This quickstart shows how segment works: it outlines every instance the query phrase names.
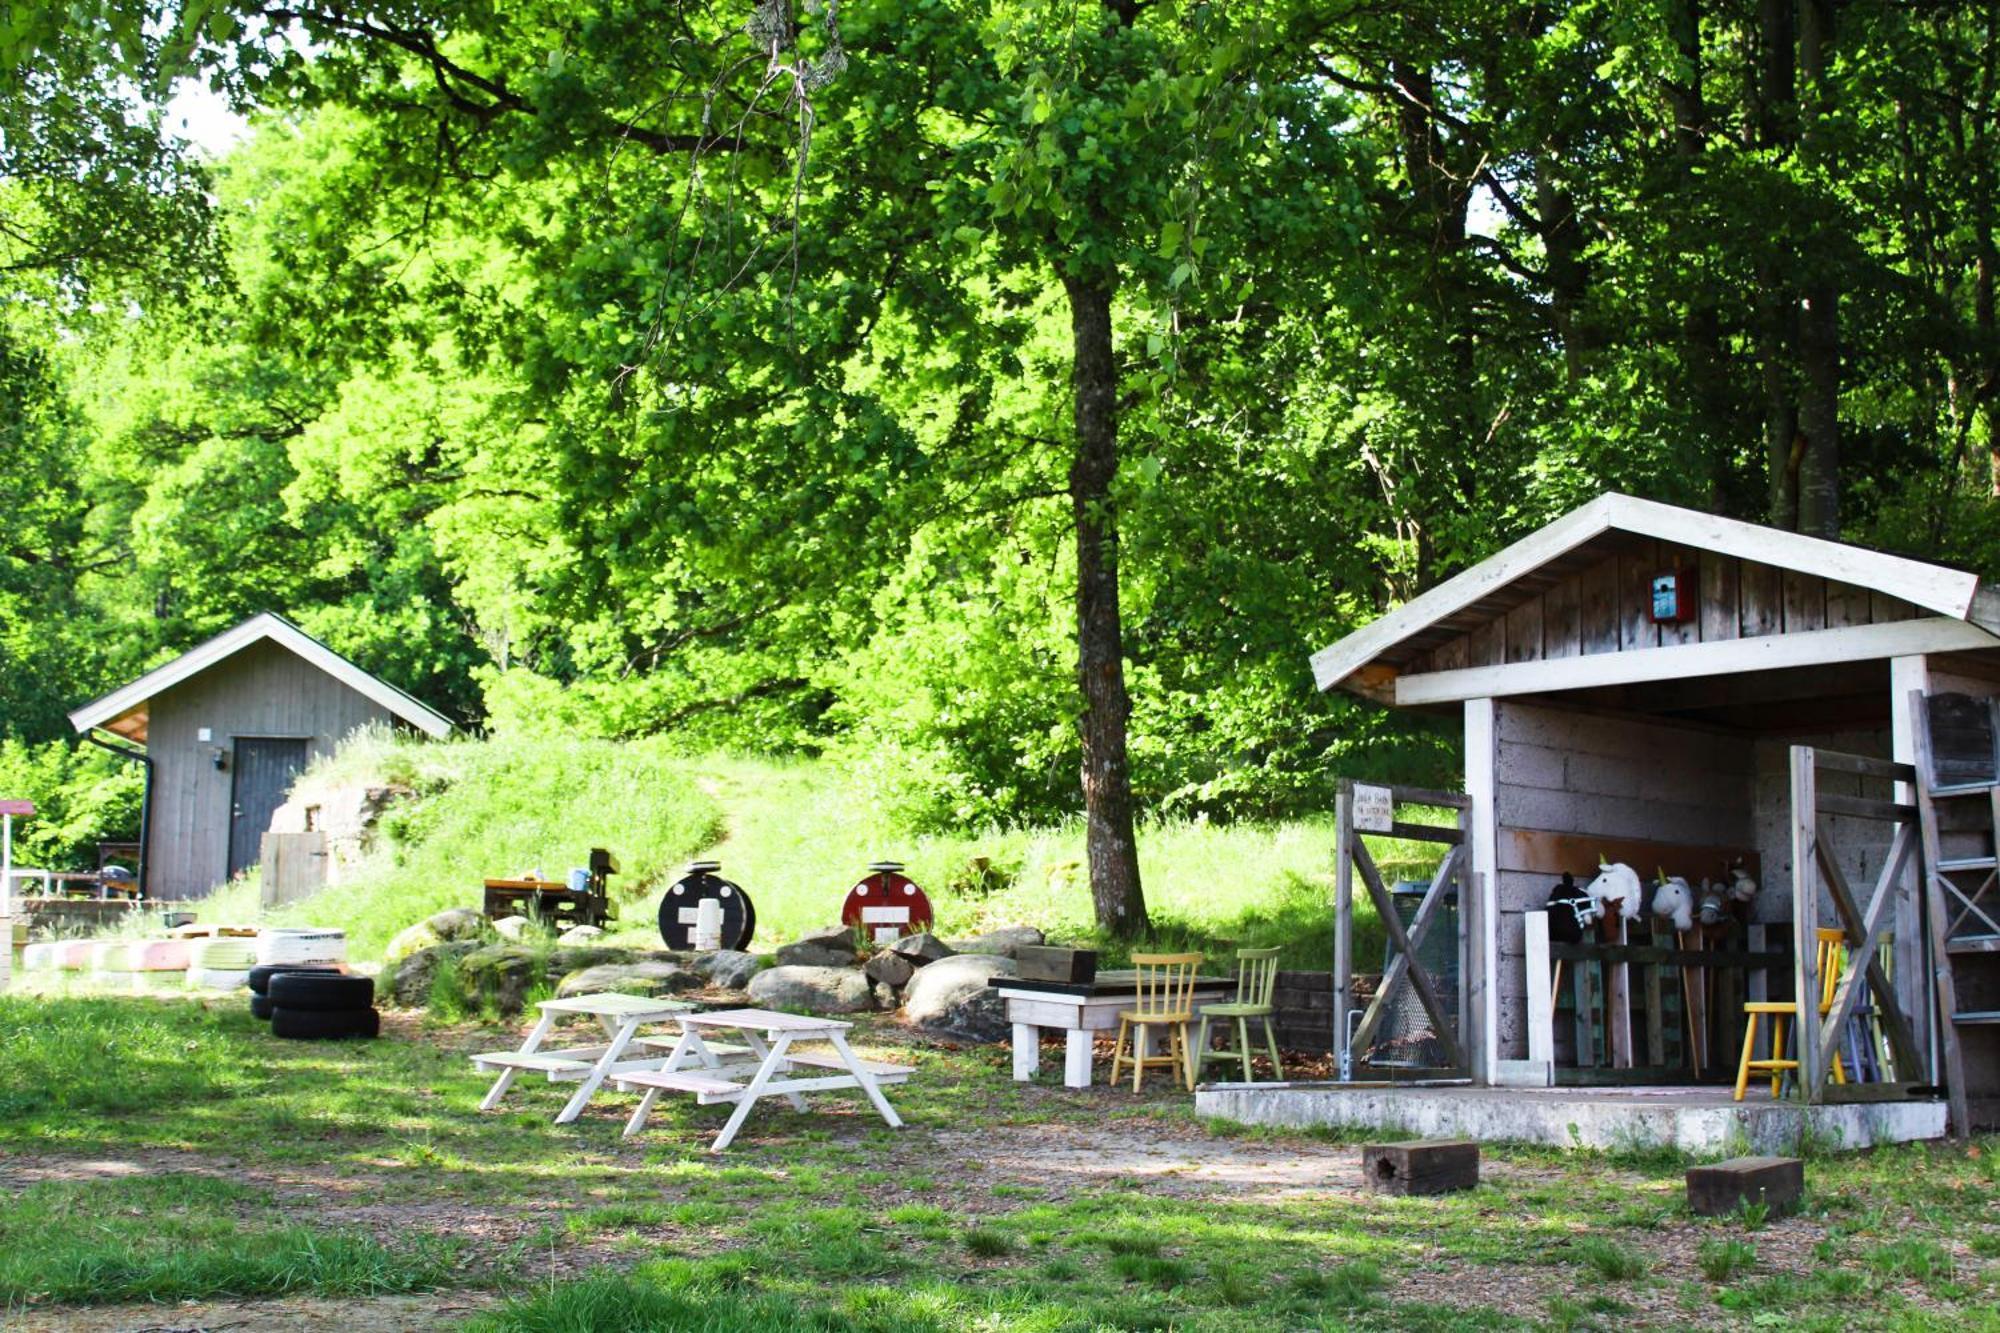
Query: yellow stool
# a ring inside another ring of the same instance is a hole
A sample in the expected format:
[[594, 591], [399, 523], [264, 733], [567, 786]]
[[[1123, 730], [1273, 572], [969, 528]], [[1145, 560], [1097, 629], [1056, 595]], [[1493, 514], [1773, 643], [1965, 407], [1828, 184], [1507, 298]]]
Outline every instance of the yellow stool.
[[[1785, 1058], [1786, 1022], [1799, 1016], [1799, 1006], [1794, 1002], [1751, 1002], [1744, 1005], [1747, 1023], [1733, 1099], [1743, 1101], [1752, 1072], [1769, 1073], [1772, 1098], [1779, 1097], [1784, 1070], [1798, 1070], [1798, 1060]], [[1829, 1013], [1845, 957], [1845, 934], [1839, 929], [1822, 928], [1817, 930], [1816, 959], [1822, 986], [1817, 1011], [1822, 1017]], [[1760, 1018], [1768, 1016], [1772, 1021], [1771, 1058], [1753, 1059]], [[1836, 1051], [1831, 1071], [1834, 1082], [1846, 1083], [1842, 1059]]]

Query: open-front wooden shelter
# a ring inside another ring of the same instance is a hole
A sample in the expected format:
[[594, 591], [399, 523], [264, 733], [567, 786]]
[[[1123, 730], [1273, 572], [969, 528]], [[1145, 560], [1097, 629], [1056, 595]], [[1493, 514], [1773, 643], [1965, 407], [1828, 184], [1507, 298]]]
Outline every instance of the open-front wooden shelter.
[[[1742, 1043], [1744, 1002], [1835, 992], [1832, 1012], [1796, 1045], [1800, 1102], [1930, 1100], [1934, 1127], [1948, 1044], [1965, 1034], [1956, 1118], [1992, 1119], [2000, 1026], [1939, 1022], [1940, 988], [1960, 966], [1958, 1014], [2000, 1008], [1966, 958], [1998, 959], [1980, 924], [2000, 914], [1991, 874], [1993, 802], [1982, 824], [1920, 819], [1916, 773], [1926, 700], [1946, 691], [1986, 700], [2000, 694], [2000, 594], [1964, 571], [1635, 498], [1607, 493], [1314, 655], [1316, 681], [1393, 707], [1459, 713], [1463, 730], [1463, 794], [1342, 786], [1335, 1049], [1354, 1084], [1427, 1076], [1476, 1088], [1708, 1086], [1728, 1097]], [[1560, 874], [1588, 881], [1602, 860], [1628, 863], [1643, 875], [1743, 885], [1726, 925], [1686, 933], [1634, 923], [1606, 938], [1550, 943], [1545, 909]], [[1407, 928], [1396, 916], [1361, 834], [1385, 828], [1437, 842], [1447, 854]], [[1385, 917], [1396, 954], [1372, 1000], [1351, 997], [1350, 901], [1365, 894]], [[1428, 1029], [1422, 1060], [1384, 1050], [1385, 1012], [1401, 1003]], [[1875, 1033], [1852, 1082], [1828, 1081], [1856, 1011]], [[1426, 967], [1426, 936], [1457, 921], [1455, 968]], [[1940, 855], [1926, 840], [1945, 846], [1947, 910], [1930, 908]], [[1837, 932], [1846, 953], [1823, 977], [1821, 930]], [[1448, 807], [1446, 821], [1406, 813], [1412, 806]]]

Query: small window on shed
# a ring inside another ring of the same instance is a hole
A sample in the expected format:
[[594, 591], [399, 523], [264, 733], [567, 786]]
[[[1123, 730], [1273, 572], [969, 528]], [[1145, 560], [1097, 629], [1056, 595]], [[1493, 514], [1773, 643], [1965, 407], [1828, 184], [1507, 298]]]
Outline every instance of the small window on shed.
[[320, 827], [320, 821], [321, 807], [317, 805], [308, 805], [304, 813], [304, 826], [306, 832], [317, 831]]

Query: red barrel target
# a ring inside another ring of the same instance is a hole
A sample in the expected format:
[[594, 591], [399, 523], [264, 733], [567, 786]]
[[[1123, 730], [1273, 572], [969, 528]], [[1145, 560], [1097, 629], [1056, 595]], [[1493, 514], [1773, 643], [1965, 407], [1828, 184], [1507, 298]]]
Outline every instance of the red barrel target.
[[933, 909], [924, 891], [905, 875], [901, 863], [879, 862], [871, 865], [869, 874], [851, 888], [846, 898], [841, 917], [842, 925], [862, 929], [871, 942], [884, 943], [931, 929], [934, 917]]

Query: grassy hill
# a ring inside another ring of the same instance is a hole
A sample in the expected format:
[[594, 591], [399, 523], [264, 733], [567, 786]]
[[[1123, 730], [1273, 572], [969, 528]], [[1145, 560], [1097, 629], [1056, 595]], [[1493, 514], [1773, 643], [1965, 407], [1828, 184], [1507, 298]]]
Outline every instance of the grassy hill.
[[[1094, 935], [1080, 822], [1044, 828], [972, 828], [946, 835], [912, 835], [897, 826], [858, 778], [831, 763], [719, 755], [692, 759], [651, 742], [475, 740], [430, 744], [363, 735], [301, 779], [301, 791], [348, 785], [395, 786], [410, 791], [382, 820], [375, 846], [339, 885], [268, 916], [274, 923], [337, 925], [349, 930], [356, 957], [376, 957], [396, 931], [447, 906], [479, 904], [481, 879], [536, 868], [558, 878], [595, 846], [611, 847], [622, 862], [614, 940], [658, 948], [657, 903], [687, 858], [716, 857], [757, 903], [759, 951], [834, 922], [846, 892], [872, 859], [901, 859], [938, 908], [942, 935], [964, 935], [998, 924], [1029, 923], [1068, 941]], [[1324, 966], [1330, 960], [1333, 831], [1331, 817], [1266, 825], [1150, 824], [1139, 835], [1142, 875], [1158, 941], [1210, 947], [1280, 944], [1296, 966]], [[255, 885], [225, 888], [203, 914], [208, 919], [255, 919]], [[1382, 944], [1367, 920], [1357, 944], [1357, 961], [1378, 955]]]

